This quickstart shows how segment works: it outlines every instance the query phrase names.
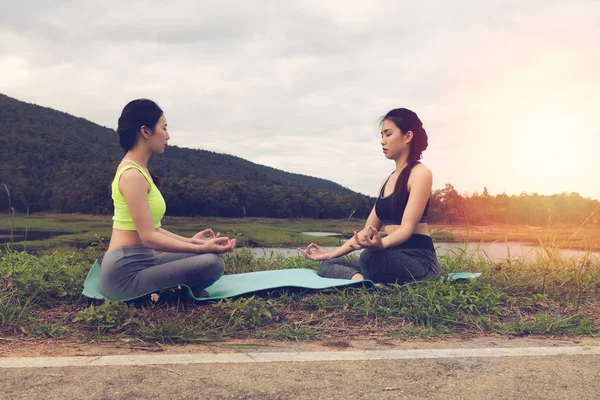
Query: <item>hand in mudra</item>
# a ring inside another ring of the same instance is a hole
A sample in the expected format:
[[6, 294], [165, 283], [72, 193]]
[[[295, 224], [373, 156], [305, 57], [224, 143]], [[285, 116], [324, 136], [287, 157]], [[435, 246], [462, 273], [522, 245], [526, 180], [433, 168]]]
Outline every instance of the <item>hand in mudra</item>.
[[220, 233], [215, 234], [212, 229], [205, 229], [192, 237], [192, 243], [197, 244], [203, 244], [207, 242], [208, 240], [220, 237]]
[[362, 248], [371, 248], [375, 250], [383, 250], [384, 246], [382, 239], [377, 229], [369, 224], [368, 229], [366, 234], [360, 234], [355, 231], [354, 234], [354, 239], [357, 244]]
[[207, 240], [203, 244], [208, 252], [213, 253], [219, 254], [233, 251], [235, 247], [236, 243], [236, 239], [230, 239], [227, 237], [216, 237]]
[[312, 242], [305, 250], [298, 248], [296, 249], [306, 258], [315, 261], [320, 261], [325, 260], [330, 258], [329, 253], [318, 245]]

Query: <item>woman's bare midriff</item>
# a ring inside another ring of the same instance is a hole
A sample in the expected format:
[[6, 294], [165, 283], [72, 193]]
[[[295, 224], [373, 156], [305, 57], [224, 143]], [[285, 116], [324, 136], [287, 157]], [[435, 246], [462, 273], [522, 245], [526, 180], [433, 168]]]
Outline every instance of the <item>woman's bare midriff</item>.
[[111, 238], [109, 246], [107, 251], [109, 251], [120, 248], [126, 247], [143, 246], [143, 243], [137, 232], [138, 231], [127, 231], [123, 230], [113, 229]]
[[[427, 223], [419, 223], [416, 228], [414, 232], [414, 234], [419, 234], [429, 236], [429, 233]], [[401, 225], [385, 225], [383, 229], [386, 235], [390, 235], [393, 232], [400, 228]]]

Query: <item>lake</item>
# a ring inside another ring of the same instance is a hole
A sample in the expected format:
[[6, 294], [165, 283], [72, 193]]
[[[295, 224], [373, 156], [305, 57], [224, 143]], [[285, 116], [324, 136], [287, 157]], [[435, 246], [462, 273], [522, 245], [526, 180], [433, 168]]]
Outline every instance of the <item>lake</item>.
[[[544, 251], [540, 246], [535, 246], [519, 242], [509, 242], [497, 243], [499, 242], [471, 243], [433, 242], [438, 255], [450, 253], [458, 253], [465, 251], [470, 254], [478, 255], [484, 259], [489, 259], [493, 261], [499, 261], [507, 259], [510, 253], [511, 258], [517, 258], [529, 260], [534, 259]], [[251, 248], [252, 252], [259, 257], [268, 257], [274, 253], [282, 254], [286, 257], [299, 255], [299, 252], [294, 248]], [[581, 250], [563, 249], [559, 251], [562, 256], [569, 258], [573, 257], [580, 258], [589, 253], [600, 262], [600, 252], [588, 252]], [[324, 247], [328, 251], [332, 250], [336, 247]]]

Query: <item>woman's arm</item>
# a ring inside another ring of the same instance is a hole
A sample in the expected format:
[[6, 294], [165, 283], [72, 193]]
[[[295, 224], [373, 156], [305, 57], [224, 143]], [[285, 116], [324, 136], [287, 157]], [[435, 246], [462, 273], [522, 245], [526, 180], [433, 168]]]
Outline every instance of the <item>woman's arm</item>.
[[215, 238], [220, 237], [220, 232], [215, 235], [212, 229], [207, 229], [199, 232], [191, 238], [187, 238], [166, 230], [162, 228], [158, 228], [157, 231], [163, 234], [173, 238], [187, 243], [198, 244], [202, 244], [206, 242], [211, 239]]
[[375, 206], [374, 206], [367, 220], [363, 229], [358, 232], [354, 232], [355, 236], [351, 238], [342, 245], [333, 251], [329, 253], [330, 257], [328, 258], [336, 258], [348, 254], [353, 251], [360, 249], [362, 246], [357, 242], [355, 237], [356, 235], [360, 238], [365, 236], [369, 234], [369, 226], [374, 226], [378, 231], [383, 225], [377, 216], [375, 210]]
[[181, 236], [166, 230], [162, 228], [155, 229], [158, 231], [158, 232], [175, 239], [188, 243], [192, 243], [192, 239]]
[[[333, 251], [328, 252], [313, 242], [305, 250], [298, 248], [297, 250], [305, 257], [317, 261], [340, 257], [350, 253], [363, 247], [357, 239], [367, 237], [370, 235], [371, 227], [375, 227], [378, 231], [384, 225], [377, 216], [374, 205], [372, 210], [368, 217], [364, 228], [358, 232], [354, 231], [354, 236]], [[383, 180], [378, 191], [378, 197], [383, 186], [387, 180]]]
[[173, 234], [165, 230], [155, 229], [153, 223], [152, 217], [148, 201], [147, 193], [149, 188], [146, 180], [140, 172], [134, 169], [130, 169], [122, 174], [119, 184], [119, 189], [123, 195], [137, 232], [144, 246], [160, 251], [192, 253], [220, 253], [232, 250], [235, 245], [235, 240], [231, 241], [225, 237], [212, 239], [203, 244], [196, 244], [178, 239], [179, 235]]
[[[358, 232], [354, 232], [354, 236], [347, 241], [341, 246], [329, 253], [331, 258], [336, 258], [348, 254], [353, 251], [358, 250], [363, 246], [359, 243], [360, 239], [364, 239], [370, 235], [371, 227], [373, 227], [379, 231], [384, 224], [379, 219], [376, 213], [376, 205], [374, 205], [371, 211], [363, 229]], [[382, 181], [378, 190], [377, 194], [378, 198], [384, 185], [390, 177]]]
[[379, 237], [379, 228], [374, 226], [369, 229], [370, 233], [366, 237], [362, 237], [355, 235], [355, 240], [362, 246], [380, 250], [398, 245], [406, 241], [413, 235], [422, 216], [431, 193], [432, 183], [432, 175], [430, 170], [421, 164], [415, 166], [411, 174], [409, 183], [410, 187], [410, 193], [407, 205], [403, 215], [400, 227], [384, 238]]
[[382, 224], [375, 212], [375, 208], [374, 206], [368, 218], [364, 228], [359, 232], [354, 231], [354, 236], [339, 247], [332, 251], [328, 252], [315, 243], [311, 243], [306, 250], [298, 248], [297, 250], [305, 257], [313, 260], [318, 261], [340, 257], [349, 253], [362, 247], [356, 240], [356, 236], [362, 237], [368, 234], [370, 226], [376, 226], [378, 230], [381, 228]]

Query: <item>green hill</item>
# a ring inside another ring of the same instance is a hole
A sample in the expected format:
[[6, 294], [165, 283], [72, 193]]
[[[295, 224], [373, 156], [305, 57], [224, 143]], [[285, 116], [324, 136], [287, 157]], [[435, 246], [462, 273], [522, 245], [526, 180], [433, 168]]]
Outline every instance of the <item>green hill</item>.
[[[22, 102], [0, 94], [0, 182], [7, 185], [11, 193], [11, 204], [17, 212], [32, 211], [72, 212], [112, 214], [109, 186], [116, 166], [123, 155], [115, 131], [63, 112]], [[253, 163], [238, 157], [207, 151], [170, 146], [162, 156], [156, 156], [151, 159], [150, 168], [165, 179], [161, 189], [167, 202], [167, 215], [196, 215], [237, 217], [242, 216], [336, 218], [348, 217], [354, 210], [356, 217], [366, 217], [374, 200], [327, 180], [292, 173]], [[3, 189], [0, 195], [0, 209], [8, 210], [8, 197]]]

